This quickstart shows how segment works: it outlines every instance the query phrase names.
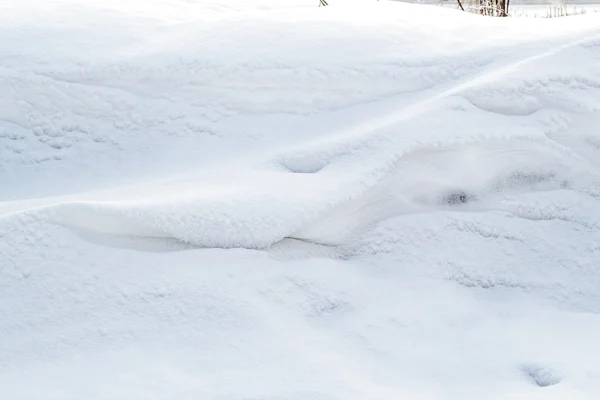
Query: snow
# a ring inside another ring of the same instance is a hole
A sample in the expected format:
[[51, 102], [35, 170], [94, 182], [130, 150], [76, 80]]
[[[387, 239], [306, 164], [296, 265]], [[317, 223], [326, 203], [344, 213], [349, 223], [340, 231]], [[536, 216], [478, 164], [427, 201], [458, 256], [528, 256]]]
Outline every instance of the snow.
[[595, 399], [599, 391], [600, 277], [600, 13], [564, 18], [486, 18], [445, 8], [386, 1], [330, 1], [330, 7], [317, 7], [317, 1], [168, 0], [142, 1], [9, 0], [0, 4], [0, 193], [0, 394], [13, 399], [416, 399]]

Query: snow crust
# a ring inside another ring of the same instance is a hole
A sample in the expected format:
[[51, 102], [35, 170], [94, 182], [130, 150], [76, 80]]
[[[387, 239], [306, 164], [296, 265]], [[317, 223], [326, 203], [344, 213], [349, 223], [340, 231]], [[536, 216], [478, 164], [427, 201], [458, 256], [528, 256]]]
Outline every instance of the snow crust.
[[330, 7], [317, 7], [318, 1], [74, 1], [8, 1], [0, 4], [0, 212], [0, 392], [13, 399], [410, 399], [596, 398], [600, 390], [600, 316], [600, 13], [548, 20], [486, 18], [437, 7], [382, 1], [330, 1]]

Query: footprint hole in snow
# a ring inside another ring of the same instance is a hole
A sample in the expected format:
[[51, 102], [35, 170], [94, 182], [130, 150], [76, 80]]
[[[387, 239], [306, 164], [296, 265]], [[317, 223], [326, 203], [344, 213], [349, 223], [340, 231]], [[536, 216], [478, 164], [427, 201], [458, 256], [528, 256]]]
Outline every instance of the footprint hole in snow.
[[327, 161], [323, 160], [318, 160], [305, 157], [301, 158], [295, 158], [285, 159], [280, 161], [280, 165], [292, 173], [299, 174], [312, 174], [317, 173], [323, 169], [328, 163]]
[[453, 190], [455, 191], [450, 191], [446, 193], [439, 199], [439, 203], [446, 205], [454, 206], [468, 203], [474, 200], [475, 196], [471, 193], [469, 193], [463, 190]]
[[522, 365], [522, 370], [537, 386], [542, 387], [546, 387], [558, 384], [562, 380], [562, 376], [555, 370], [538, 365]]

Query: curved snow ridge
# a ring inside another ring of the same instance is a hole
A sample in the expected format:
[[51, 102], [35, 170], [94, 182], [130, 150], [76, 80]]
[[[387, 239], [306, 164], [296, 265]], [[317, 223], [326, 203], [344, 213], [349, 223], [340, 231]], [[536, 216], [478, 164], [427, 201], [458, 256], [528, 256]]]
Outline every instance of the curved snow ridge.
[[417, 150], [404, 155], [383, 179], [352, 199], [328, 210], [316, 219], [291, 235], [293, 237], [324, 244], [343, 244], [363, 230], [382, 220], [405, 214], [426, 213], [444, 210], [480, 211], [506, 209], [519, 213], [512, 205], [503, 203], [506, 197], [515, 194], [568, 189], [588, 193], [591, 187], [600, 187], [600, 175], [597, 170], [588, 164], [574, 160], [549, 141], [543, 142], [525, 140], [491, 141], [451, 146], [445, 148]]
[[[586, 113], [596, 115], [600, 108], [600, 58], [598, 54], [599, 34], [592, 34], [569, 42], [493, 69], [450, 87], [422, 98], [415, 96], [417, 101], [386, 114], [366, 120], [351, 129], [345, 129], [309, 143], [305, 148], [295, 149], [294, 153], [282, 157], [282, 163], [292, 169], [311, 170], [316, 168], [304, 165], [314, 159], [320, 169], [329, 163], [331, 158], [344, 155], [350, 155], [368, 149], [374, 149], [379, 159], [387, 148], [400, 152], [416, 145], [432, 146], [438, 143], [442, 146], [451, 141], [484, 138], [496, 135], [507, 138], [525, 135], [545, 136], [543, 129], [532, 129], [521, 124], [519, 131], [507, 130], [497, 131], [492, 123], [483, 134], [481, 130], [453, 130], [451, 124], [458, 124], [466, 120], [491, 122], [491, 119], [483, 119], [482, 112], [496, 114], [494, 118], [503, 117], [533, 116], [545, 110], [560, 112], [577, 113], [577, 119]], [[562, 62], [553, 62], [554, 58], [579, 60], [578, 64], [568, 70], [561, 69]], [[439, 120], [441, 124], [436, 125], [433, 120]], [[514, 121], [501, 120], [507, 124]], [[598, 68], [589, 68], [594, 64]], [[582, 102], [579, 97], [586, 97]]]
[[197, 247], [264, 249], [288, 237], [325, 245], [342, 245], [356, 235], [379, 221], [399, 215], [453, 209], [478, 211], [502, 208], [499, 201], [508, 194], [534, 191], [564, 189], [584, 191], [600, 182], [599, 173], [589, 165], [572, 158], [549, 140], [514, 139], [510, 140], [491, 140], [462, 144], [447, 145], [442, 148], [422, 148], [408, 152], [395, 164], [389, 166], [384, 178], [373, 179], [366, 175], [325, 171], [309, 174], [282, 172], [257, 172], [244, 175], [244, 182], [234, 182], [224, 186], [198, 185], [168, 196], [161, 196], [161, 188], [157, 186], [155, 195], [122, 201], [69, 201], [26, 210], [20, 212], [80, 231], [127, 237], [173, 239]]
[[[372, 115], [355, 128], [334, 133], [266, 161], [277, 170], [260, 170], [254, 166], [226, 184], [209, 184], [191, 179], [169, 187], [157, 185], [154, 191], [126, 197], [85, 198], [40, 203], [24, 212], [70, 228], [120, 236], [173, 239], [200, 247], [223, 247], [266, 248], [288, 237], [329, 245], [343, 244], [355, 234], [378, 221], [398, 215], [457, 207], [473, 210], [493, 209], [501, 196], [509, 193], [568, 188], [590, 193], [597, 187], [600, 152], [598, 131], [580, 131], [582, 120], [589, 126], [597, 126], [600, 107], [600, 65], [594, 69], [585, 64], [599, 65], [597, 35], [587, 36], [508, 64], [414, 102], [408, 106], [383, 115]], [[551, 60], [557, 57], [581, 60], [569, 71], [545, 65], [562, 65]], [[585, 108], [578, 99], [578, 95], [586, 96]], [[567, 95], [562, 95], [566, 86], [573, 90]]]

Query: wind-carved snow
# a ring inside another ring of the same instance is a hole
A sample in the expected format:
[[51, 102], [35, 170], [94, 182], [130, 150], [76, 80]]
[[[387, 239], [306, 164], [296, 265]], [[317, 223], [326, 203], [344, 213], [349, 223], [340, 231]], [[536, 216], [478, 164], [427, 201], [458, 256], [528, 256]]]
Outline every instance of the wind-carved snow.
[[0, 15], [0, 88], [5, 95], [0, 102], [0, 385], [12, 398], [215, 398], [355, 399], [426, 398], [592, 398], [599, 389], [596, 343], [599, 331], [600, 193], [600, 26], [597, 14], [552, 20], [494, 19], [427, 6], [372, 1], [336, 2], [320, 9], [311, 1], [297, 0], [275, 5], [265, 1], [143, 2], [62, 2], [28, 5], [11, 0]]

